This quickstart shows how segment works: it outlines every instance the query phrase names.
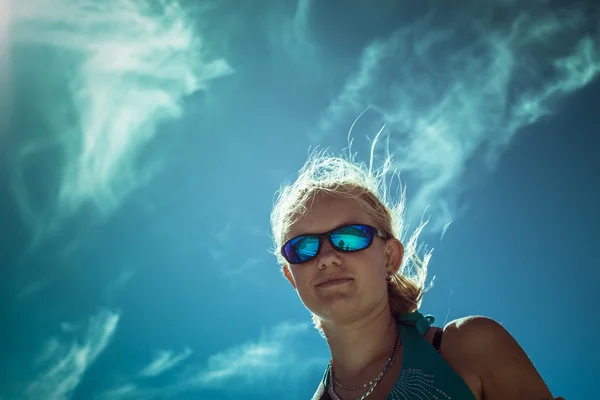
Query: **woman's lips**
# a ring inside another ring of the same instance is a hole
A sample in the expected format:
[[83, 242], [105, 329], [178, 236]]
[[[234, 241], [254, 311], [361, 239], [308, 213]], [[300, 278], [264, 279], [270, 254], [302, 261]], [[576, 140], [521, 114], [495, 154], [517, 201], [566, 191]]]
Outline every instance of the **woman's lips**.
[[322, 288], [324, 287], [328, 287], [341, 285], [351, 281], [353, 279], [349, 278], [342, 278], [340, 279], [336, 279], [330, 280], [321, 284], [320, 284], [316, 286]]

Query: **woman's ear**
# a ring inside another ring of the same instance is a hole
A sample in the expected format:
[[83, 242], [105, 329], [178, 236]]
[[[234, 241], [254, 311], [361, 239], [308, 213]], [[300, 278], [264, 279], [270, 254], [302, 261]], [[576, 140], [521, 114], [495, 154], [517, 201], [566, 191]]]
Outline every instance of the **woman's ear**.
[[287, 264], [283, 266], [283, 271], [285, 276], [294, 288], [295, 289], [297, 289], [296, 285], [290, 270], [288, 265]]
[[399, 269], [402, 264], [403, 259], [404, 255], [404, 246], [397, 238], [391, 238], [386, 241], [385, 249], [386, 263], [386, 269], [388, 273], [395, 274]]

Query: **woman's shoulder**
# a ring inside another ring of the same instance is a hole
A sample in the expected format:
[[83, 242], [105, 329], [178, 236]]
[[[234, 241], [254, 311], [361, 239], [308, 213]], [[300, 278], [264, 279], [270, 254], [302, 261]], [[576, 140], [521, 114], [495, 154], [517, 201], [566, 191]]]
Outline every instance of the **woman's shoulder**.
[[441, 344], [441, 353], [444, 358], [467, 383], [475, 394], [482, 394], [484, 386], [487, 393], [507, 393], [506, 384], [510, 382], [510, 388], [511, 398], [540, 398], [542, 394], [549, 394], [547, 387], [524, 351], [515, 339], [503, 325], [493, 319], [482, 316], [468, 316], [451, 321], [443, 327], [443, 340]]
[[445, 353], [455, 351], [459, 353], [463, 356], [465, 355], [463, 350], [473, 350], [472, 346], [477, 344], [472, 340], [479, 340], [485, 342], [490, 335], [497, 335], [499, 329], [504, 329], [495, 320], [482, 316], [466, 316], [454, 320], [446, 324], [442, 327], [436, 326], [431, 326], [425, 336], [430, 343], [432, 343], [436, 334], [443, 336], [442, 349]]
[[498, 322], [488, 317], [476, 315], [458, 318], [446, 324], [443, 328], [443, 340], [441, 349], [443, 353], [449, 354], [456, 352], [461, 358], [470, 357], [478, 357], [483, 355], [489, 351], [490, 345], [497, 346], [505, 346], [514, 340], [505, 328]]
[[446, 324], [442, 329], [442, 338], [440, 349], [440, 353], [445, 360], [465, 382], [477, 398], [481, 398], [483, 387], [481, 376], [483, 372], [482, 368], [490, 358], [490, 346], [494, 347], [498, 346], [504, 342], [508, 333], [501, 324], [490, 318], [479, 315], [475, 316], [467, 316], [456, 319]]

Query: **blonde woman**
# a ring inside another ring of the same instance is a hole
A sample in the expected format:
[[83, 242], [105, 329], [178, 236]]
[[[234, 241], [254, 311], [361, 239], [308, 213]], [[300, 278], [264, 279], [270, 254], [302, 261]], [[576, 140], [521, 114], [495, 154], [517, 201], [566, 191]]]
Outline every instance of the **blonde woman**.
[[420, 314], [419, 309], [425, 289], [427, 266], [430, 253], [419, 256], [417, 242], [421, 227], [403, 243], [405, 236], [403, 191], [396, 205], [391, 204], [384, 181], [390, 165], [375, 172], [347, 158], [314, 153], [301, 170], [297, 181], [281, 190], [271, 215], [271, 222], [276, 254], [284, 275], [298, 294], [305, 307], [312, 313], [315, 326], [326, 340], [331, 353], [331, 358], [313, 399], [388, 399], [479, 399], [493, 400], [524, 399], [539, 400], [552, 398], [550, 391], [520, 346], [500, 324], [491, 319], [477, 316], [457, 319], [440, 328], [432, 326], [433, 318]]

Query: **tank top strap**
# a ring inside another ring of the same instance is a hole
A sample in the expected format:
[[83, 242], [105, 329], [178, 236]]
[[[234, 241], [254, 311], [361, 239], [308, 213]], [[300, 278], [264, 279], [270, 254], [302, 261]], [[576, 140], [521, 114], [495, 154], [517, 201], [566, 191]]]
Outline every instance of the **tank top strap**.
[[417, 309], [416, 311], [409, 313], [403, 313], [398, 315], [396, 319], [400, 324], [407, 327], [410, 326], [415, 327], [417, 332], [420, 336], [424, 336], [428, 330], [435, 321], [435, 317], [429, 314], [425, 315], [421, 314]]
[[410, 313], [406, 313], [395, 316], [400, 328], [403, 346], [402, 363], [402, 368], [395, 386], [386, 400], [398, 400], [407, 398], [407, 394], [411, 394], [412, 398], [430, 398], [466, 400], [475, 400], [475, 396], [471, 392], [468, 386], [437, 351], [432, 344], [424, 336], [436, 319], [431, 315], [424, 315], [417, 311]]

